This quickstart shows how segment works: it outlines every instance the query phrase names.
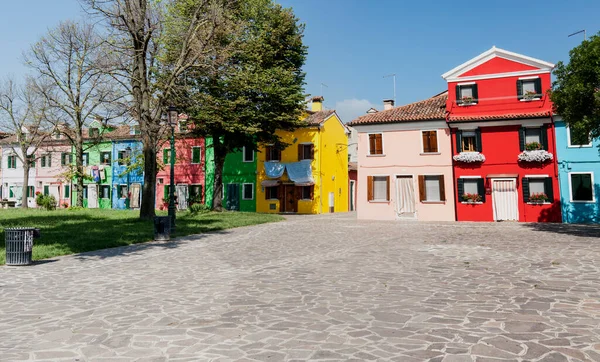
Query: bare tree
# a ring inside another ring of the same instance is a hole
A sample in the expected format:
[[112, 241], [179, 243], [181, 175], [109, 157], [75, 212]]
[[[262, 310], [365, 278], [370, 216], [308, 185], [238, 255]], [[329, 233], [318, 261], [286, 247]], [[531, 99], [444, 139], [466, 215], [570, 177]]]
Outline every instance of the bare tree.
[[34, 72], [35, 78], [33, 84], [53, 111], [56, 130], [66, 136], [75, 149], [75, 166], [72, 173], [76, 178], [77, 206], [83, 206], [83, 178], [84, 174], [83, 157], [85, 151], [83, 130], [94, 119], [101, 118], [106, 121], [122, 115], [125, 108], [123, 103], [124, 93], [119, 84], [107, 71], [111, 62], [111, 53], [107, 51], [107, 44], [96, 32], [92, 25], [67, 21], [61, 23], [55, 28], [48, 31], [25, 55], [25, 62]]
[[48, 136], [47, 128], [47, 105], [43, 98], [35, 91], [35, 87], [28, 81], [26, 87], [19, 86], [12, 80], [8, 78], [0, 87], [0, 130], [13, 135], [1, 141], [12, 151], [11, 155], [20, 161], [23, 166], [23, 181], [22, 208], [28, 208], [27, 199], [27, 194], [29, 179], [29, 171], [36, 158], [36, 152]]
[[[228, 32], [227, 9], [238, 2], [234, 0], [173, 0], [161, 1], [139, 0], [79, 0], [90, 13], [100, 16], [112, 32], [108, 37], [113, 47], [113, 51], [120, 54], [121, 64], [113, 69], [112, 74], [128, 87], [132, 100], [132, 114], [139, 122], [143, 145], [144, 175], [143, 197], [140, 212], [140, 218], [152, 218], [155, 214], [155, 191], [157, 167], [157, 147], [162, 142], [161, 135], [164, 130], [164, 124], [160, 121], [168, 106], [177, 103], [178, 88], [186, 71], [192, 68], [199, 69], [208, 67], [219, 58], [219, 35]], [[170, 26], [167, 33], [164, 26], [167, 22]]]

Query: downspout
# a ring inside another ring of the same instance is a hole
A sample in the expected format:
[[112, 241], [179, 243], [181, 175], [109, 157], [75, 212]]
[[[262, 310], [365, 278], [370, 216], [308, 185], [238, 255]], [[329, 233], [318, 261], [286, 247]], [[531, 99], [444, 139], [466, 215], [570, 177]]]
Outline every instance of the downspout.
[[455, 170], [453, 158], [454, 146], [454, 140], [449, 122], [449, 117], [450, 113], [449, 110], [446, 114], [446, 124], [449, 130], [450, 134], [450, 147], [451, 145], [450, 153], [450, 157], [452, 173], [452, 181], [453, 187], [452, 192], [454, 200], [454, 211], [455, 221], [458, 221], [458, 199], [457, 192], [454, 191], [458, 189], [457, 188]]
[[[558, 192], [558, 196], [560, 212], [560, 221], [563, 222], [562, 215], [562, 202], [560, 192], [560, 184], [558, 169], [558, 159], [556, 141], [556, 136], [555, 123], [553, 118], [552, 111], [550, 114], [552, 139], [552, 145], [553, 153], [555, 158], [553, 164], [554, 162], [554, 168], [556, 184]], [[554, 189], [553, 192], [554, 194]], [[553, 201], [556, 202], [558, 201]]]
[[320, 124], [318, 128], [319, 138], [319, 181], [320, 185], [319, 190], [320, 194], [319, 207], [319, 214], [323, 213], [322, 209], [323, 199], [323, 188], [322, 165], [322, 154], [323, 150], [322, 139], [321, 128]]

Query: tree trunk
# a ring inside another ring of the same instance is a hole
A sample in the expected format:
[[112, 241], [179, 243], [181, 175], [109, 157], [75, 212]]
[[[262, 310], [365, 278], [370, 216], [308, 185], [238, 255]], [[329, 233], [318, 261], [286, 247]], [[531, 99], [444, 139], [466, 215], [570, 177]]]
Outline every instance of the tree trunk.
[[83, 207], [83, 196], [84, 180], [83, 157], [83, 146], [81, 137], [77, 137], [75, 144], [76, 174], [75, 172], [76, 178], [76, 183], [77, 195], [76, 206]]
[[223, 203], [223, 186], [223, 168], [225, 160], [226, 155], [226, 151], [222, 143], [221, 137], [217, 136], [213, 136], [214, 163], [215, 167], [214, 169], [213, 196], [213, 210], [218, 211], [223, 211], [222, 201]]
[[140, 211], [140, 219], [152, 219], [155, 215], [155, 200], [156, 176], [157, 166], [155, 141], [153, 141], [146, 131], [142, 137], [144, 158], [144, 181]]
[[27, 153], [22, 153], [24, 154], [23, 161], [23, 167], [24, 173], [23, 182], [22, 203], [21, 208], [26, 209], [28, 209], [28, 204], [27, 199], [29, 175], [30, 165], [29, 157], [28, 157]]

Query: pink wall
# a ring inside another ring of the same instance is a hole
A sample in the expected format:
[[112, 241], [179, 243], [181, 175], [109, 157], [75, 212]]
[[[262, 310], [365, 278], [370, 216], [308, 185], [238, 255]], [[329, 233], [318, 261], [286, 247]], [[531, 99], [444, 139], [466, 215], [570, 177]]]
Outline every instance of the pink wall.
[[[35, 188], [36, 192], [43, 192], [44, 186], [46, 185], [59, 186], [59, 190], [60, 200], [57, 200], [59, 207], [63, 207], [64, 204], [70, 205], [72, 189], [71, 181], [67, 179], [65, 173], [69, 172], [69, 166], [61, 166], [61, 157], [62, 153], [67, 153], [71, 154], [71, 146], [69, 145], [51, 144], [36, 152], [36, 157], [37, 157], [35, 170], [36, 174]], [[51, 156], [51, 167], [41, 167], [41, 160], [38, 158], [49, 153]], [[69, 185], [69, 195], [65, 194], [65, 185]]]
[[[398, 218], [396, 213], [397, 201], [395, 184], [397, 175], [413, 175], [417, 219], [425, 221], [455, 221], [451, 157], [450, 134], [447, 128], [437, 128], [438, 154], [422, 154], [421, 130], [409, 130], [387, 131], [383, 132], [383, 148], [384, 156], [369, 156], [368, 133], [356, 127], [359, 131], [358, 138], [358, 166], [358, 184], [357, 207], [357, 215], [359, 219], [394, 220]], [[444, 179], [446, 202], [424, 203], [419, 201], [418, 175], [443, 175]], [[367, 201], [367, 176], [379, 175], [390, 175], [390, 202]], [[369, 134], [378, 132], [369, 130]]]

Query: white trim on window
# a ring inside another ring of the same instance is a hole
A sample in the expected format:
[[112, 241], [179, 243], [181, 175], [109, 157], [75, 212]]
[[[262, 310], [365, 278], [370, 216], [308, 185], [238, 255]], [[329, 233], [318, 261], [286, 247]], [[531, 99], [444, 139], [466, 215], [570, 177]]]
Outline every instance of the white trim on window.
[[593, 143], [591, 135], [590, 136], [590, 143], [585, 145], [572, 145], [571, 142], [571, 138], [570, 127], [566, 126], [567, 134], [568, 149], [569, 148], [588, 148], [592, 147], [592, 143]]
[[485, 177], [481, 176], [459, 176], [459, 178], [464, 179], [481, 179]]
[[527, 178], [548, 178], [551, 176], [547, 175], [535, 174], [537, 175], [525, 175], [522, 177]]
[[245, 162], [254, 162], [254, 152], [252, 152], [252, 160], [247, 160], [245, 159], [246, 153], [246, 146], [243, 146], [242, 153], [242, 161]]
[[473, 81], [471, 82], [464, 82], [458, 83], [455, 85], [462, 86], [470, 85], [474, 85], [477, 83]]
[[[129, 188], [127, 184], [118, 184], [117, 191], [119, 199], [128, 199], [129, 193]], [[122, 191], [122, 187], [125, 187], [127, 190], [127, 196], [123, 197], [121, 191]]]
[[[433, 155], [440, 154], [440, 148], [438, 134], [438, 130], [436, 129], [432, 129], [434, 130], [422, 130], [420, 131], [421, 135], [420, 139], [421, 147], [420, 151], [421, 150], [420, 154], [423, 155]], [[424, 148], [423, 139], [423, 132], [429, 132], [431, 131], [435, 131], [436, 133], [436, 145], [437, 151], [435, 152], [425, 152]], [[382, 142], [383, 144], [383, 140], [382, 138]]]
[[[383, 132], [370, 132], [372, 133], [367, 133], [367, 147], [368, 151], [367, 156], [369, 156], [380, 157], [385, 156], [385, 152], [384, 141]], [[380, 154], [371, 154], [370, 143], [370, 135], [372, 135], [373, 134], [380, 134], [381, 136], [381, 145], [382, 153]]]
[[[568, 173], [569, 195], [569, 201], [572, 203], [595, 203], [596, 201], [594, 186], [595, 186], [594, 179], [594, 173], [592, 172], [570, 172]], [[573, 194], [571, 176], [573, 174], [587, 174], [591, 175], [591, 182], [592, 200], [586, 201], [577, 200], [573, 200]]]
[[[254, 198], [254, 184], [252, 183], [243, 183], [242, 186], [242, 200], [253, 200]], [[250, 198], [246, 198], [245, 195], [245, 187], [246, 185], [250, 185], [252, 186], [251, 191], [252, 189], [252, 195]]]
[[541, 77], [537, 76], [527, 76], [525, 77], [519, 77], [518, 80], [531, 80], [538, 79]]

